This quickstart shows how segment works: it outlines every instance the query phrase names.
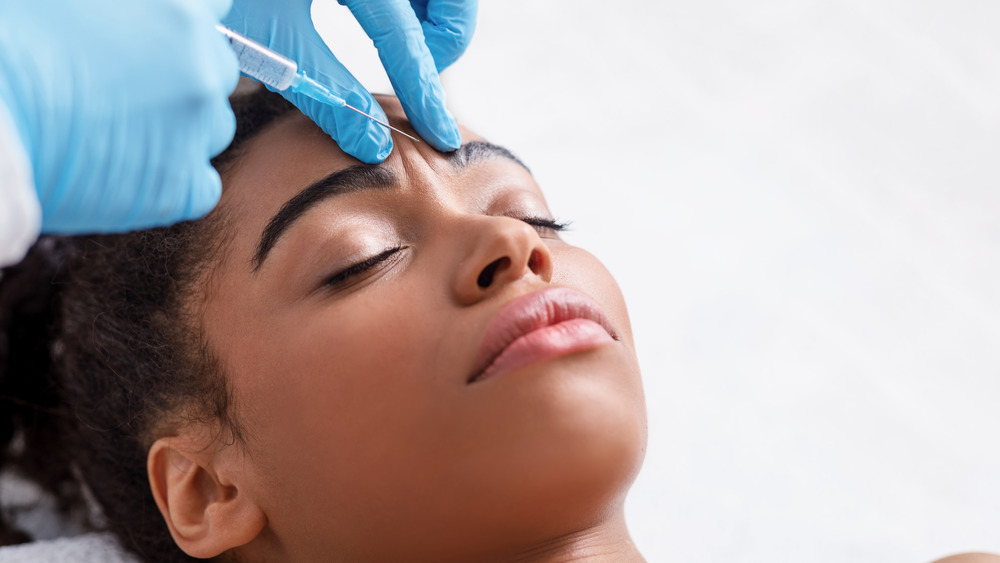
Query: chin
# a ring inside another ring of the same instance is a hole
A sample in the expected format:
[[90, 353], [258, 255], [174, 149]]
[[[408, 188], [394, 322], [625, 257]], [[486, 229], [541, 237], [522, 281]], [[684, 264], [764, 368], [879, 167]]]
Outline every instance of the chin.
[[[508, 406], [502, 432], [492, 436], [494, 457], [485, 461], [502, 479], [486, 486], [497, 486], [496, 492], [505, 502], [522, 506], [514, 526], [525, 528], [515, 531], [519, 535], [536, 531], [550, 536], [582, 529], [597, 522], [620, 509], [626, 494], [641, 467], [646, 447], [646, 416], [638, 367], [630, 350], [618, 344], [528, 367], [497, 379], [495, 390]], [[494, 464], [502, 464], [500, 472]]]
[[[644, 458], [647, 437], [646, 416], [638, 368], [634, 362], [594, 361], [586, 355], [568, 358], [556, 369], [546, 396], [548, 407], [545, 411], [545, 433], [539, 428], [539, 436], [544, 436], [547, 447], [544, 459], [554, 472], [552, 477], [570, 483], [577, 481], [581, 489], [605, 492], [598, 497], [623, 496], [635, 478]], [[620, 355], [610, 348], [591, 353], [599, 359]]]

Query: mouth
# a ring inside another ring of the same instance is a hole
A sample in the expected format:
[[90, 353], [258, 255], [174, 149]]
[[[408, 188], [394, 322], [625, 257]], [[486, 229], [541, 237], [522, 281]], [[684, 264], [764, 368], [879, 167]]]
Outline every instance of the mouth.
[[477, 355], [476, 368], [466, 382], [473, 383], [538, 362], [595, 348], [620, 340], [602, 309], [594, 300], [578, 291], [567, 288], [552, 288], [518, 297], [503, 307], [488, 326]]

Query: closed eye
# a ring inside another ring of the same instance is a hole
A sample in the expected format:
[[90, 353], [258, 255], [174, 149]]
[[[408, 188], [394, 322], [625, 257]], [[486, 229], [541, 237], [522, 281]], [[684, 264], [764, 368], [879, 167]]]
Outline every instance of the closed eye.
[[366, 272], [384, 262], [404, 248], [402, 246], [388, 249], [379, 254], [366, 259], [351, 266], [333, 275], [327, 282], [327, 286], [341, 286], [353, 278]]

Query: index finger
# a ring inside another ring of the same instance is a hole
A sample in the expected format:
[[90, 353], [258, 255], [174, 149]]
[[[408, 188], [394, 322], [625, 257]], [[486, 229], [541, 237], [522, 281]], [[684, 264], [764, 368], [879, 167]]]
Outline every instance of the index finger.
[[347, 6], [376, 46], [381, 61], [406, 114], [417, 133], [438, 150], [446, 151], [457, 149], [461, 142], [456, 122], [445, 106], [445, 96], [434, 60], [426, 43], [421, 24], [407, 0], [339, 0], [342, 4]]

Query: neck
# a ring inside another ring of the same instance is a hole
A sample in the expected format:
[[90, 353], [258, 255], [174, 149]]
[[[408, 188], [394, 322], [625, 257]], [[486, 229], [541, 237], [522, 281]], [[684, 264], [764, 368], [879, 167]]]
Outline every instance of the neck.
[[581, 562], [596, 563], [601, 562], [644, 563], [645, 561], [633, 542], [626, 527], [623, 510], [618, 510], [614, 516], [591, 527], [585, 528], [535, 545], [518, 553], [511, 561], [527, 563], [558, 563]]

